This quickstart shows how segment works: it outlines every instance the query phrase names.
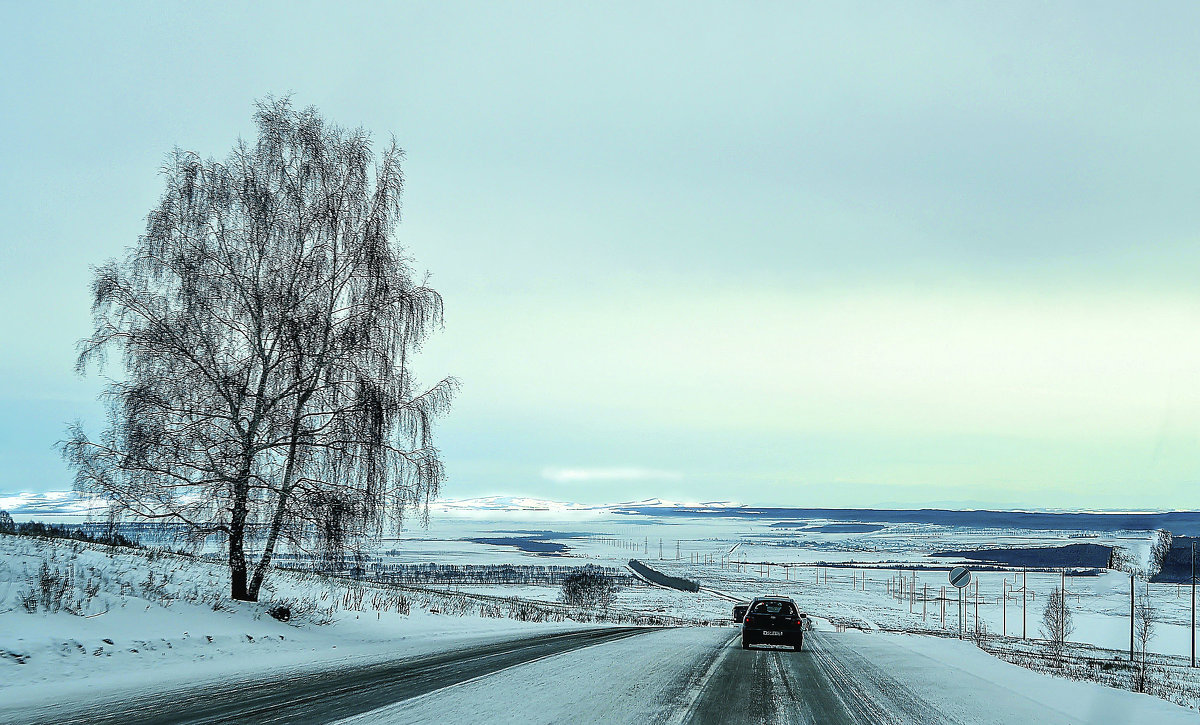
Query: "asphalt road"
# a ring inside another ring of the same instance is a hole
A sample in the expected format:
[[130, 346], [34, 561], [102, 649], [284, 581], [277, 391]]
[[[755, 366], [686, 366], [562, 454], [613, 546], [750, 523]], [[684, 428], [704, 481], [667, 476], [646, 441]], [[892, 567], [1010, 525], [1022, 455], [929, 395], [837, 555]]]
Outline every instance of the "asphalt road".
[[663, 723], [667, 725], [770, 723], [976, 725], [1194, 722], [1194, 713], [1153, 698], [1049, 678], [1016, 667], [997, 678], [996, 662], [966, 643], [897, 636], [825, 632], [808, 632], [802, 652], [779, 648], [742, 649], [735, 628], [603, 628], [491, 643], [422, 657], [222, 687], [197, 688], [127, 700], [68, 703], [24, 717], [0, 707], [0, 721], [30, 723], [326, 723], [348, 718], [357, 723], [404, 725], [415, 723]]
[[152, 723], [156, 724], [197, 723], [327, 723], [556, 654], [654, 631], [650, 628], [606, 628], [554, 634], [478, 646], [467, 649], [361, 667], [256, 682], [252, 680], [239, 687], [200, 688], [134, 701], [91, 703], [83, 706], [63, 704], [62, 711], [44, 711], [32, 716], [21, 716], [11, 722], [81, 724]]
[[741, 649], [739, 638], [733, 638], [719, 654], [716, 666], [689, 712], [682, 717], [682, 721], [694, 725], [752, 723], [778, 723], [783, 724], [818, 723], [831, 725], [869, 723], [952, 723], [922, 699], [911, 692], [896, 678], [846, 644], [846, 640], [828, 633], [810, 632], [806, 636], [802, 652], [767, 648]]
[[[903, 637], [827, 632], [808, 632], [801, 653], [780, 649], [741, 649], [738, 637], [727, 640], [691, 706], [675, 718], [676, 722], [703, 725], [719, 723], [817, 723], [839, 725], [892, 724], [947, 725], [1011, 725], [1018, 722], [1046, 725], [1087, 725], [1092, 723], [1193, 722], [1195, 713], [1157, 699], [1040, 675], [1014, 666], [998, 680], [992, 659], [964, 643], [943, 640], [935, 650], [921, 650]], [[977, 658], [948, 656], [955, 645], [959, 645]]]

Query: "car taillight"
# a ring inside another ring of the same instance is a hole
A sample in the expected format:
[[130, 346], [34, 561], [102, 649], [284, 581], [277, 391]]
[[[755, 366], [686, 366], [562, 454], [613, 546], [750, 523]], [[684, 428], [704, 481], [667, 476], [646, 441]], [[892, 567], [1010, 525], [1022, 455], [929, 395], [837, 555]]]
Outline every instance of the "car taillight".
[[803, 625], [803, 619], [797, 619], [796, 622], [797, 625]]

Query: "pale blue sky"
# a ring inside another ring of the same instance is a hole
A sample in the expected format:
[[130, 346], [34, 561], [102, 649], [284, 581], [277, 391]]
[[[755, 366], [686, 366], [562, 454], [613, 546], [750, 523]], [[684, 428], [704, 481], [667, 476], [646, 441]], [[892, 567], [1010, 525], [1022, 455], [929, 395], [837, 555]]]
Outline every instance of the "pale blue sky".
[[66, 488], [70, 477], [51, 447], [75, 416], [97, 428], [99, 379], [72, 375], [73, 343], [88, 331], [88, 268], [133, 243], [162, 186], [156, 171], [173, 145], [220, 157], [251, 128], [253, 99], [288, 92], [342, 125], [363, 125], [383, 141], [393, 133], [408, 153], [403, 241], [447, 299], [447, 331], [428, 346], [419, 369], [463, 378], [463, 396], [440, 430], [452, 498], [503, 492], [593, 502], [654, 496], [807, 505], [919, 505], [954, 502], [1035, 507], [1195, 508], [1200, 505], [1200, 290], [1200, 135], [1200, 7], [1193, 4], [1024, 3], [492, 4], [290, 4], [0, 4], [0, 306], [0, 493]]

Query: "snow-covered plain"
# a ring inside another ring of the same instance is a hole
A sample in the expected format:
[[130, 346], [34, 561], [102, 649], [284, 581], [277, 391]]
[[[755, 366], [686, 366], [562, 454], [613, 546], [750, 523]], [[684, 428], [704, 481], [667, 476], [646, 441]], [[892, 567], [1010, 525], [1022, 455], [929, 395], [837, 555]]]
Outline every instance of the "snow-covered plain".
[[[945, 570], [916, 571], [914, 601], [906, 594], [913, 581], [913, 567], [952, 566], [963, 560], [928, 556], [934, 551], [997, 547], [1049, 546], [1083, 542], [1123, 547], [1142, 559], [1148, 552], [1152, 531], [1116, 531], [975, 529], [924, 524], [881, 524], [879, 530], [860, 533], [831, 533], [818, 530], [832, 521], [819, 519], [790, 522], [810, 526], [806, 529], [772, 527], [779, 519], [738, 516], [677, 516], [613, 513], [613, 507], [584, 508], [528, 500], [487, 499], [485, 509], [470, 509], [466, 502], [455, 502], [434, 516], [428, 528], [412, 528], [381, 547], [401, 550], [405, 561], [448, 563], [622, 564], [635, 557], [670, 574], [699, 580], [707, 587], [740, 596], [769, 592], [792, 595], [813, 614], [888, 629], [957, 631], [957, 593], [948, 584]], [[980, 627], [993, 634], [1036, 637], [1046, 596], [1063, 581], [1056, 572], [981, 571], [977, 563], [966, 562], [976, 573], [967, 594], [965, 630], [976, 627], [976, 592]], [[1129, 646], [1129, 576], [1119, 572], [1103, 572], [1096, 576], [1067, 576], [1066, 584], [1075, 627], [1071, 640], [1119, 650]], [[1149, 597], [1159, 620], [1149, 651], [1182, 656], [1190, 652], [1190, 590], [1175, 584], [1151, 584], [1139, 579], [1135, 584], [1138, 598]], [[651, 607], [676, 616], [712, 617], [726, 614], [726, 602], [710, 597], [637, 590], [625, 592], [619, 601], [630, 606], [644, 596]], [[531, 531], [571, 534], [554, 540], [568, 547], [563, 556], [541, 556], [511, 547], [472, 543], [469, 538], [506, 535], [516, 538]], [[556, 588], [524, 588], [523, 597], [553, 599]], [[905, 598], [891, 597], [889, 579], [905, 577]], [[943, 586], [948, 600], [942, 625]], [[1027, 584], [1022, 615], [1022, 582]], [[819, 563], [838, 563], [840, 567], [820, 567]], [[503, 588], [471, 590], [501, 592]]]

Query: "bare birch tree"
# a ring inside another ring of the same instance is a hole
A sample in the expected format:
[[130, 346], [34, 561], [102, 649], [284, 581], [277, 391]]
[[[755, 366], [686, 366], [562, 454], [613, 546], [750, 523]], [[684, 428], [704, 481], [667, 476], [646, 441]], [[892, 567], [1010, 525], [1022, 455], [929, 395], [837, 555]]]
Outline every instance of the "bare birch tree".
[[1134, 609], [1135, 640], [1140, 659], [1135, 678], [1135, 691], [1145, 693], [1147, 671], [1146, 666], [1146, 657], [1149, 644], [1156, 634], [1157, 613], [1150, 601], [1149, 587], [1147, 583], [1143, 597]]
[[339, 558], [346, 544], [376, 533], [415, 507], [424, 515], [444, 476], [432, 435], [432, 422], [447, 410], [457, 383], [450, 377], [422, 390], [412, 376], [410, 357], [442, 322], [442, 299], [423, 281], [415, 281], [407, 258], [393, 236], [400, 217], [402, 151], [393, 143], [376, 156], [367, 133], [328, 125], [314, 109], [296, 110], [288, 100], [267, 99], [256, 104], [257, 141], [239, 142], [224, 163], [176, 150], [163, 169], [167, 187], [143, 234], [123, 259], [98, 266], [93, 283], [95, 332], [80, 343], [79, 371], [117, 354], [125, 373], [108, 384], [109, 427], [94, 441], [76, 424], [61, 449], [75, 471], [77, 489], [105, 499], [115, 515], [176, 523], [196, 541], [217, 535], [226, 543], [233, 598], [254, 601], [282, 541]]
[[1049, 643], [1051, 648], [1057, 656], [1061, 656], [1066, 642], [1074, 630], [1072, 610], [1066, 604], [1064, 592], [1058, 587], [1054, 587], [1043, 609], [1041, 629], [1042, 635]]

